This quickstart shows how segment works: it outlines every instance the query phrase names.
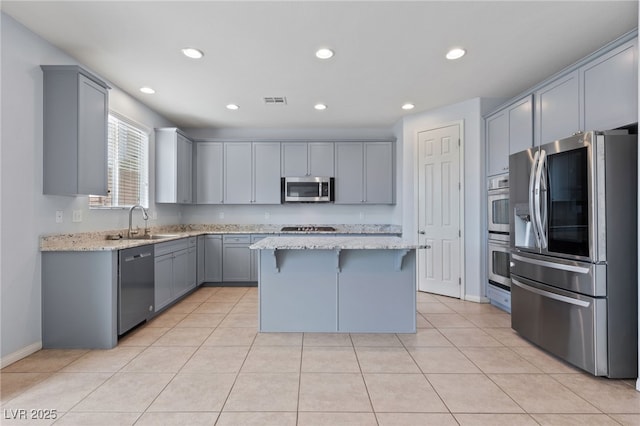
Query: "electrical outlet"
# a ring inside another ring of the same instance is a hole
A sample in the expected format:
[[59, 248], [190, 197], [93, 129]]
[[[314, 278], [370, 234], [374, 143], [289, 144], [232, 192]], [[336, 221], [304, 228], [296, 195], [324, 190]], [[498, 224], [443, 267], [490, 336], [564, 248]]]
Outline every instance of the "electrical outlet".
[[157, 220], [157, 211], [153, 210], [155, 211], [152, 211], [151, 216], [151, 220]]
[[265, 220], [269, 220], [270, 218], [270, 212], [265, 212], [264, 214], [264, 218]]
[[73, 222], [82, 222], [82, 210], [73, 210], [72, 221]]
[[221, 211], [218, 215], [219, 219], [224, 219], [225, 215], [225, 213]]
[[63, 211], [58, 210], [56, 213], [55, 217], [56, 223], [63, 223]]
[[359, 214], [359, 218], [360, 220], [364, 220], [365, 216], [365, 213], [364, 212], [360, 212]]

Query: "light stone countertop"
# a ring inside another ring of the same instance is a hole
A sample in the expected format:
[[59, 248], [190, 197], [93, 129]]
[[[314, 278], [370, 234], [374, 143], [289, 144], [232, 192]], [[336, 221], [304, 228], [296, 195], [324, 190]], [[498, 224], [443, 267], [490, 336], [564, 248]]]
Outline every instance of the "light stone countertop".
[[295, 237], [279, 236], [277, 237], [268, 237], [257, 242], [250, 246], [251, 249], [282, 250], [331, 250], [354, 249], [392, 249], [409, 250], [427, 247], [408, 242], [399, 237], [391, 236], [303, 236]]
[[[171, 234], [176, 236], [159, 239], [123, 239], [110, 240], [106, 237], [114, 235], [126, 235], [127, 229], [67, 234], [44, 235], [40, 239], [40, 251], [45, 252], [111, 251], [118, 250], [150, 244], [154, 244], [184, 238], [202, 235], [249, 234], [298, 235], [294, 238], [301, 238], [307, 235], [329, 235], [333, 238], [340, 238], [332, 235], [347, 234], [398, 235], [402, 233], [401, 226], [385, 224], [335, 224], [321, 225], [258, 224], [202, 224], [198, 225], [178, 225], [155, 227], [151, 227], [151, 234]], [[303, 231], [281, 232], [281, 228], [285, 226], [331, 226], [336, 228], [336, 232], [321, 232]]]

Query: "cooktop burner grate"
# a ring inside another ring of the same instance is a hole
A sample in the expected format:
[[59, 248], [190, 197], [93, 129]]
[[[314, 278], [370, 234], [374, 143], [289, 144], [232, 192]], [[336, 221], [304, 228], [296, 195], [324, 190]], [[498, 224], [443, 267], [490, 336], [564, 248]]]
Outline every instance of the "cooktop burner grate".
[[329, 226], [286, 226], [281, 228], [281, 232], [334, 232], [337, 230], [333, 227]]

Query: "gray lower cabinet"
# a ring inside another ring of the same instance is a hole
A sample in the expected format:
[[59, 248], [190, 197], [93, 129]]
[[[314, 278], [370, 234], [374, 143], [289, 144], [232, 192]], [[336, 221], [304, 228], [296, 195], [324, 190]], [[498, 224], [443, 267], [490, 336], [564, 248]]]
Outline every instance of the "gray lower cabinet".
[[251, 266], [251, 251], [249, 248], [251, 239], [250, 235], [223, 235], [223, 282], [247, 282], [252, 281]]
[[43, 74], [43, 126], [43, 193], [57, 195], [107, 195], [107, 134], [108, 112], [108, 84], [79, 66], [42, 66]]
[[88, 252], [42, 252], [42, 345], [44, 349], [51, 348], [70, 349], [74, 348], [91, 349], [107, 349], [115, 347], [117, 343], [117, 324], [118, 306], [117, 302], [118, 274], [118, 251], [90, 251]]
[[197, 237], [197, 259], [196, 264], [197, 262], [196, 269], [196, 285], [202, 285], [205, 281], [205, 244], [206, 236], [202, 235]]
[[222, 246], [222, 235], [206, 235], [204, 238], [204, 282], [222, 282], [222, 257], [223, 253]]
[[[195, 287], [195, 273], [196, 267], [195, 262], [189, 260], [189, 242], [190, 238], [183, 239], [156, 244], [155, 251], [155, 264], [154, 268], [155, 280], [155, 312], [159, 311]], [[195, 259], [195, 251], [191, 257]]]
[[394, 200], [393, 193], [394, 155], [392, 142], [340, 142], [335, 144], [335, 204], [393, 204]]

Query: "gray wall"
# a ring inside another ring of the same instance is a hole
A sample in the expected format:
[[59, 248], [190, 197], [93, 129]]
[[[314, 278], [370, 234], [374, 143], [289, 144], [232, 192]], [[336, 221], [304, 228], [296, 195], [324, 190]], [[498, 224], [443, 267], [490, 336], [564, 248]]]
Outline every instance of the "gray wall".
[[[1, 334], [0, 350], [3, 364], [39, 348], [41, 340], [41, 266], [39, 248], [39, 236], [49, 234], [123, 228], [127, 227], [127, 216], [124, 210], [89, 210], [87, 197], [42, 196], [43, 129], [42, 124], [43, 94], [41, 64], [78, 64], [75, 60], [25, 28], [7, 15], [1, 14], [1, 55], [2, 73], [1, 77], [2, 143], [0, 148], [1, 218], [0, 272]], [[173, 125], [113, 85], [110, 94], [110, 108], [117, 112], [150, 128]], [[177, 223], [179, 209], [167, 206], [155, 206], [153, 202], [154, 163], [150, 166], [151, 198], [151, 209], [156, 211], [158, 219], [154, 224]], [[83, 222], [71, 223], [73, 210], [82, 210]], [[55, 210], [64, 211], [64, 223], [55, 223]], [[153, 155], [153, 139], [151, 139], [151, 159]]]

